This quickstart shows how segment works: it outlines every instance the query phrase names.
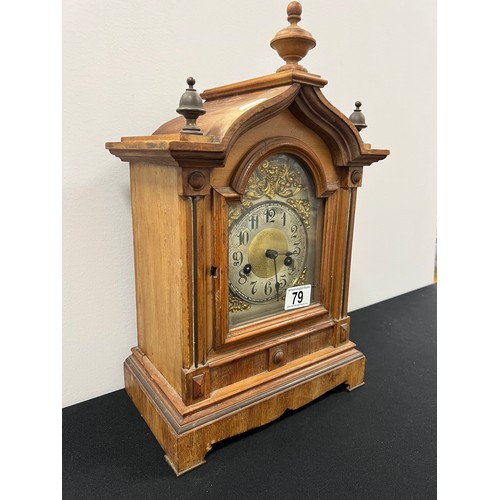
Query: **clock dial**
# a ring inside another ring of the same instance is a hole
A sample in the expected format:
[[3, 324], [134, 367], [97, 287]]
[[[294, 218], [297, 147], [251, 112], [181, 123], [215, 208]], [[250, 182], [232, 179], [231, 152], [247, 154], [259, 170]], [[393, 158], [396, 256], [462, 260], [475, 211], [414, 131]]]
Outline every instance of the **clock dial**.
[[[315, 285], [319, 274], [321, 228], [323, 219], [323, 200], [316, 198], [314, 185], [306, 164], [294, 154], [282, 153], [267, 157], [255, 169], [249, 179], [241, 201], [231, 203], [229, 209], [228, 267], [229, 287], [229, 321], [231, 327], [284, 312], [286, 290], [291, 287], [306, 284]], [[313, 291], [312, 300], [317, 300]]]
[[229, 268], [230, 289], [243, 300], [256, 304], [279, 300], [285, 293], [287, 288], [295, 284], [304, 269], [307, 251], [307, 232], [304, 222], [296, 211], [291, 206], [281, 202], [264, 202], [256, 205], [233, 224], [230, 230], [229, 253]]

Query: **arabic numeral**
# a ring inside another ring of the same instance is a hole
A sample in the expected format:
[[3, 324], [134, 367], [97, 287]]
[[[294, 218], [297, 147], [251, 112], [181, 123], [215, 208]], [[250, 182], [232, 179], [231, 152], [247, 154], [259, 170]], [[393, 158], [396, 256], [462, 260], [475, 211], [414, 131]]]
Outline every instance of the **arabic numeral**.
[[244, 285], [247, 281], [248, 280], [248, 276], [247, 276], [242, 272], [240, 272], [239, 275], [238, 282], [240, 285]]
[[264, 214], [266, 218], [266, 223], [275, 223], [274, 218], [276, 214], [276, 213], [275, 209], [269, 208], [265, 210]]
[[239, 235], [238, 236], [239, 241], [239, 245], [247, 245], [249, 240], [249, 235], [248, 231], [240, 231]]
[[252, 215], [250, 218], [250, 228], [251, 230], [256, 229], [258, 229], [259, 225], [259, 216], [257, 215]]
[[301, 304], [303, 302], [304, 296], [303, 291], [296, 291], [292, 292], [293, 297], [292, 302], [293, 305], [297, 304]]
[[234, 251], [232, 255], [233, 262], [233, 266], [238, 267], [242, 264], [243, 260], [243, 255], [241, 251]]

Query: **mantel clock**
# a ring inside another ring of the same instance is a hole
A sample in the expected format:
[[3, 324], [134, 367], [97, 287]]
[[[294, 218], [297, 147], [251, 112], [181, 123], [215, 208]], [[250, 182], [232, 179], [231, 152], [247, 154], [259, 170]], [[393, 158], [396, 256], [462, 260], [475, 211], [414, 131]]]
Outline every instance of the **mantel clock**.
[[358, 133], [365, 125], [359, 102], [349, 119], [327, 101], [320, 90], [328, 82], [306, 70], [299, 62], [316, 43], [311, 34], [298, 25], [302, 9], [298, 2], [290, 2], [287, 13], [290, 25], [278, 32], [270, 44], [286, 62], [273, 74], [196, 93], [192, 77], [176, 111], [182, 115], [163, 124], [150, 136], [126, 137], [106, 144], [111, 153], [130, 164], [130, 176], [136, 287], [138, 341], [124, 365], [126, 390], [164, 450], [167, 460], [178, 475], [200, 465], [213, 443], [275, 420], [287, 410], [299, 408], [342, 383], [350, 390], [363, 385], [365, 358], [350, 339], [350, 322], [347, 309], [352, 238], [357, 190], [361, 185], [363, 168], [386, 157], [390, 151], [365, 145]]

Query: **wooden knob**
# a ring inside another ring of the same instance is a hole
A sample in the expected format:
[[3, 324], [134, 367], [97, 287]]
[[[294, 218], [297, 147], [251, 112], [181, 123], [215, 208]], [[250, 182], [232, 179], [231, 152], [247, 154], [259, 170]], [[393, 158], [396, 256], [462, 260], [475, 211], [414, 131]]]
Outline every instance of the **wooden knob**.
[[[283, 361], [284, 357], [284, 353], [283, 350], [277, 350], [273, 355], [272, 360], [274, 364], [279, 364]], [[296, 1], [295, 3], [297, 3]]]

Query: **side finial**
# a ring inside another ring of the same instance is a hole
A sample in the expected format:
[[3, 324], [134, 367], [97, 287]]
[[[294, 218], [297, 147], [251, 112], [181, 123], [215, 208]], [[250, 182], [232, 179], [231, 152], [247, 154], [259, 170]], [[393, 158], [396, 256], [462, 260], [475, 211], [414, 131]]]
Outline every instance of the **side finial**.
[[361, 101], [356, 101], [355, 104], [356, 109], [353, 112], [350, 116], [349, 119], [355, 126], [359, 133], [362, 129], [363, 129], [367, 127], [365, 117], [360, 108], [362, 104]]
[[297, 25], [301, 19], [302, 7], [298, 1], [293, 1], [288, 4], [287, 11], [287, 20], [291, 25], [277, 32], [270, 44], [272, 48], [276, 50], [281, 58], [285, 60], [286, 64], [280, 67], [276, 72], [284, 71], [292, 69], [307, 72], [307, 69], [298, 64], [301, 59], [306, 56], [309, 50], [315, 47], [316, 41], [309, 32]]
[[197, 91], [193, 87], [196, 82], [193, 77], [188, 77], [186, 81], [189, 87], [183, 94], [180, 99], [179, 106], [176, 111], [186, 119], [186, 123], [180, 132], [186, 134], [192, 134], [201, 135], [203, 134], [200, 128], [195, 124], [198, 117], [206, 113], [206, 111], [203, 107], [203, 103], [201, 98]]

